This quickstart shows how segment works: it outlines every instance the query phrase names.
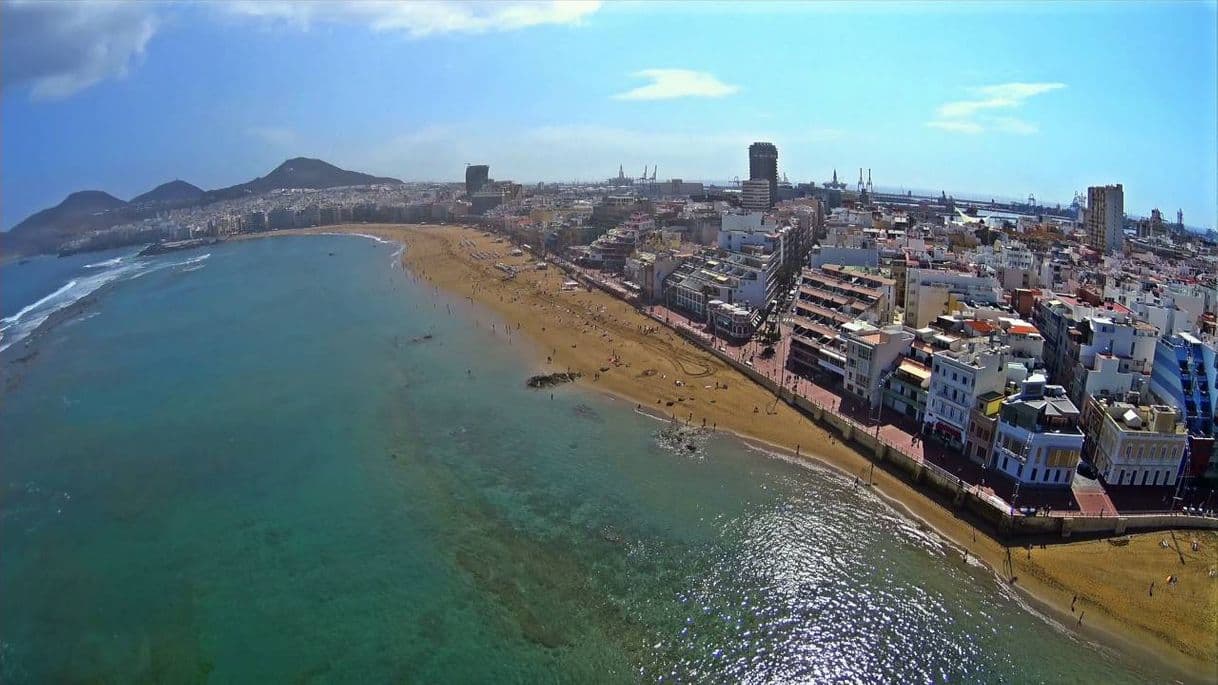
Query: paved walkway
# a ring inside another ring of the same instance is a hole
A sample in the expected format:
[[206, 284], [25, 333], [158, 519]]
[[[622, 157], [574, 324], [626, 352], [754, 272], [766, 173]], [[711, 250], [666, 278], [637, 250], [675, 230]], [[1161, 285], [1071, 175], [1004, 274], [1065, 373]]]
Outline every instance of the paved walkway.
[[[1105, 515], [1118, 513], [1118, 502], [1122, 511], [1163, 511], [1171, 509], [1171, 488], [1135, 489], [1111, 498], [1102, 483], [1079, 477], [1069, 489], [1019, 486], [1005, 474], [972, 461], [958, 451], [922, 437], [922, 427], [914, 418], [898, 414], [889, 408], [872, 409], [859, 399], [845, 393], [838, 380], [825, 385], [791, 371], [785, 367], [791, 331], [786, 325], [780, 326], [781, 337], [779, 342], [771, 346], [755, 340], [742, 344], [733, 344], [712, 335], [704, 323], [661, 305], [642, 307], [644, 313], [671, 327], [683, 330], [717, 350], [753, 368], [782, 387], [873, 432], [882, 441], [917, 461], [932, 464], [960, 478], [967, 486], [1000, 499], [1009, 506], [1027, 510], [1094, 515]], [[618, 282], [581, 267], [580, 273], [591, 279], [612, 284], [624, 290]], [[766, 356], [765, 349], [773, 347], [773, 353]]]

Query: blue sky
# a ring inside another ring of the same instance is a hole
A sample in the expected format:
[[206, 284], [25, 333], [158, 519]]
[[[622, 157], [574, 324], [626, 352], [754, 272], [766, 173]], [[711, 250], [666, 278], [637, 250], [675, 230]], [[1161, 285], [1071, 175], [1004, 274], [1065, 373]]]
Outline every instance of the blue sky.
[[877, 184], [1066, 201], [1089, 184], [1124, 183], [1127, 213], [1145, 215], [1157, 205], [1171, 221], [1180, 207], [1190, 225], [1214, 226], [1218, 212], [1218, 11], [1214, 2], [1082, 4], [621, 4], [433, 3], [336, 5], [282, 2], [163, 5], [55, 5], [6, 2], [1, 6], [0, 222], [5, 227], [81, 188], [102, 189], [125, 199], [175, 177], [209, 188], [244, 182], [294, 155], [318, 156], [346, 168], [416, 180], [458, 180], [466, 162], [491, 164], [491, 177], [521, 181], [606, 178], [622, 164], [631, 175], [658, 163], [660, 178], [729, 179], [747, 172], [746, 145], [760, 139], [777, 143], [780, 168], [793, 181], [823, 181], [835, 166], [848, 182], [869, 167]]

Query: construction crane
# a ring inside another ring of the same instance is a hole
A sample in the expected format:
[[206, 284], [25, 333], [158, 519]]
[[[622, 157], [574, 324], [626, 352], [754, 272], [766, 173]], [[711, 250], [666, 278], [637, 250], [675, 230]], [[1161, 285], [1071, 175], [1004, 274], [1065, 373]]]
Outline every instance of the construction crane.
[[650, 179], [652, 182], [656, 181], [656, 177], [657, 169], [658, 165], [653, 165], [652, 167], [652, 171]]

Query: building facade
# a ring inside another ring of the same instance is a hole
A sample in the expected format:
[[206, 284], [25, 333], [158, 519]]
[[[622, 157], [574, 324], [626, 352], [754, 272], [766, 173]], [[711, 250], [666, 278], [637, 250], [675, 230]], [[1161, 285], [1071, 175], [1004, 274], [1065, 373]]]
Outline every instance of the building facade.
[[934, 354], [931, 371], [932, 375], [927, 408], [924, 418], [924, 430], [945, 444], [963, 450], [967, 445], [973, 410], [979, 396], [989, 393], [1003, 393], [1007, 381], [1006, 368], [1010, 352], [1008, 346], [979, 340], [971, 340], [958, 345], [956, 349], [942, 350]]
[[1082, 422], [1087, 436], [1085, 456], [1089, 459], [1104, 482], [1111, 485], [1131, 485], [1144, 486], [1175, 485], [1182, 467], [1188, 441], [1184, 426], [1178, 423], [1179, 415], [1175, 408], [1164, 405], [1138, 405], [1091, 396], [1084, 409]]
[[1023, 382], [1020, 392], [1004, 401], [1000, 410], [992, 456], [993, 467], [1024, 486], [1070, 488], [1080, 458], [1085, 437], [1079, 426], [1080, 414], [1061, 386], [1047, 385], [1045, 376], [1037, 374]]
[[1102, 254], [1112, 254], [1120, 252], [1123, 246], [1123, 187], [1119, 184], [1114, 185], [1088, 187], [1088, 204], [1085, 214], [1085, 224], [1088, 246]]
[[778, 196], [778, 174], [777, 165], [778, 153], [775, 145], [768, 142], [755, 142], [749, 146], [749, 180], [763, 180], [767, 182], [768, 195], [766, 208], [771, 207]]

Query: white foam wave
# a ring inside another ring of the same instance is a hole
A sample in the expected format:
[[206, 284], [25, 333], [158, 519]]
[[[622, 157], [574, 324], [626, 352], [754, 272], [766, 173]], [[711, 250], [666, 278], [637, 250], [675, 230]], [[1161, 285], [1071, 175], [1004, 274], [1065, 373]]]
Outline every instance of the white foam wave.
[[205, 254], [188, 259], [181, 262], [177, 262], [171, 265], [190, 265], [197, 264], [207, 259], [211, 256], [211, 253], [205, 253]]
[[212, 253], [207, 253], [175, 262], [161, 262], [140, 260], [125, 262], [128, 255], [84, 266], [95, 271], [73, 279], [52, 293], [25, 307], [15, 314], [0, 320], [0, 352], [23, 339], [36, 330], [53, 314], [77, 302], [107, 284], [121, 278], [132, 280], [165, 268], [184, 266], [183, 272], [198, 270]]
[[388, 244], [395, 242], [381, 237], [369, 234], [353, 232], [322, 232], [317, 235], [336, 236], [355, 236], [373, 240], [379, 243]]
[[105, 268], [119, 265], [123, 261], [124, 257], [121, 256], [100, 262], [90, 264], [86, 264], [83, 268]]
[[0, 320], [0, 331], [6, 330], [7, 327], [20, 321], [26, 315], [42, 306], [52, 302], [76, 286], [78, 282], [75, 280], [71, 280], [66, 284], [50, 294], [23, 308], [15, 314]]
[[201, 264], [195, 264], [197, 265], [187, 267], [182, 269], [181, 272], [186, 273], [193, 272], [204, 268], [207, 265]]
[[71, 305], [105, 285], [139, 268], [139, 264], [120, 264], [120, 265], [92, 275], [80, 277], [72, 280], [49, 295], [26, 307], [15, 314], [0, 321], [0, 351], [23, 339], [39, 327], [53, 314]]

